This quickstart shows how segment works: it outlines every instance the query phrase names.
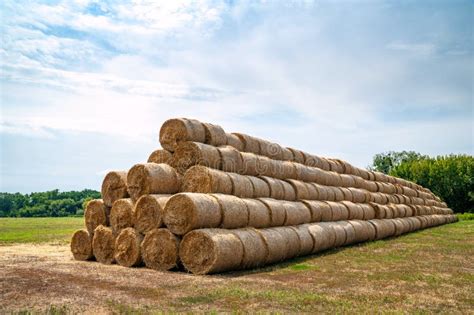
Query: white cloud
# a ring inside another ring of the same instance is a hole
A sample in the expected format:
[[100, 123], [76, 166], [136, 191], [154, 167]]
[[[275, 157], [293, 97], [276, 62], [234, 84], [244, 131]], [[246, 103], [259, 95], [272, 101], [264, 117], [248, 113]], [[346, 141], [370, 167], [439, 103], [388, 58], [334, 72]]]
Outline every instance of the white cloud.
[[411, 53], [426, 55], [428, 55], [432, 54], [436, 51], [436, 47], [434, 44], [430, 43], [409, 43], [401, 41], [396, 41], [389, 43], [386, 47], [389, 49], [399, 51], [403, 51]]

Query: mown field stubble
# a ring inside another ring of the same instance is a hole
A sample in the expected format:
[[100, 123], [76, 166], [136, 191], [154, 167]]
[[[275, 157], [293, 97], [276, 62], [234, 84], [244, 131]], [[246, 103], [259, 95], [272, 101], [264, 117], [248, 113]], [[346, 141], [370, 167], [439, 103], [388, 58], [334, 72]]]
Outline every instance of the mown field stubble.
[[138, 312], [151, 313], [162, 311], [228, 311], [335, 312], [434, 313], [470, 313], [474, 304], [473, 288], [474, 278], [474, 221], [464, 221], [424, 230], [399, 237], [324, 252], [320, 254], [296, 259], [258, 269], [207, 276], [196, 276], [181, 272], [160, 272], [143, 268], [125, 268], [117, 265], [107, 266], [99, 263], [81, 262], [73, 260], [67, 241], [71, 234], [83, 221], [73, 218], [58, 219], [0, 219], [0, 313], [46, 311], [53, 313], [65, 313], [82, 311], [124, 313]]

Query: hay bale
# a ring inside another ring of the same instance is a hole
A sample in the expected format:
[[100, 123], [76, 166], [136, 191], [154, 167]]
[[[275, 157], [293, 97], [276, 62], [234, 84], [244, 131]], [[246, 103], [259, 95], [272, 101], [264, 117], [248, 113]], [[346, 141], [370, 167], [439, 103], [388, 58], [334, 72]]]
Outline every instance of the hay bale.
[[231, 146], [224, 146], [216, 148], [219, 151], [221, 163], [220, 168], [222, 171], [229, 172], [238, 173], [242, 173], [244, 169], [243, 164], [243, 160], [241, 155], [239, 151]]
[[320, 157], [301, 151], [304, 157], [304, 165], [311, 167], [315, 167], [321, 169], [322, 167], [323, 162], [322, 162]]
[[363, 212], [363, 216], [362, 220], [368, 220], [375, 219], [376, 217], [375, 209], [374, 208], [371, 204], [365, 203], [363, 204], [359, 204], [359, 207], [361, 207]]
[[248, 176], [236, 174], [237, 173], [227, 173], [231, 180], [232, 184], [232, 195], [244, 198], [252, 198], [254, 194], [253, 186], [251, 181]]
[[314, 245], [312, 253], [316, 253], [333, 247], [336, 238], [335, 231], [329, 225], [321, 223], [316, 223], [314, 224], [309, 224], [307, 228], [309, 232], [313, 239]]
[[264, 203], [266, 207], [267, 207], [270, 214], [270, 225], [268, 225], [272, 227], [277, 226], [283, 226], [285, 222], [286, 218], [286, 210], [282, 202], [271, 198], [261, 198], [257, 199]]
[[140, 245], [140, 249], [143, 261], [148, 268], [165, 271], [165, 270], [169, 270], [177, 267], [179, 260], [179, 246], [181, 239], [165, 228], [156, 228], [147, 232]]
[[282, 261], [286, 259], [291, 258], [296, 256], [300, 250], [300, 244], [299, 240], [298, 235], [294, 230], [289, 227], [278, 227], [274, 228], [263, 229], [259, 231], [263, 238], [267, 246], [268, 254], [265, 263], [268, 264]]
[[243, 199], [231, 195], [217, 194], [210, 195], [216, 199], [220, 206], [222, 217], [220, 228], [224, 228], [228, 229], [239, 228], [248, 226], [249, 218], [249, 211]]
[[174, 152], [176, 148], [180, 142], [189, 141], [199, 142], [204, 143], [206, 139], [206, 133], [203, 123], [193, 119], [179, 118], [177, 119], [171, 119], [166, 121], [162, 126], [160, 130], [160, 142], [162, 147], [170, 152]]
[[261, 139], [257, 139], [259, 143], [260, 153], [258, 154], [265, 156], [266, 156], [272, 159], [279, 160], [283, 160], [282, 151], [282, 147], [279, 145], [266, 140]]
[[114, 202], [110, 212], [110, 224], [114, 235], [118, 235], [122, 229], [128, 228], [133, 226], [133, 214], [134, 206], [133, 201], [129, 198], [123, 198], [125, 199], [120, 199]]
[[192, 166], [196, 165], [200, 165], [209, 167], [215, 169], [221, 169], [221, 157], [219, 151], [216, 147], [209, 145], [201, 143], [195, 142], [181, 142], [176, 148], [176, 150], [173, 155], [173, 159], [171, 165], [176, 168], [179, 173], [183, 173]]
[[268, 251], [267, 246], [264, 240], [259, 231], [252, 228], [248, 228], [246, 229], [240, 229], [232, 230], [232, 232], [235, 236], [239, 238], [243, 246], [243, 257], [239, 268], [242, 269], [252, 268], [262, 266], [265, 262], [268, 255]]
[[340, 186], [343, 184], [341, 175], [335, 172], [330, 171], [324, 173], [325, 179], [325, 185], [332, 186]]
[[345, 174], [341, 174], [340, 176], [341, 180], [341, 186], [346, 187], [354, 187], [355, 185], [355, 181], [352, 175]]
[[[371, 234], [370, 223], [360, 220], [351, 220], [347, 222], [353, 227], [355, 233], [355, 237], [353, 241], [353, 243], [359, 243], [364, 242], [370, 240], [372, 236]], [[374, 234], [373, 237], [375, 237], [375, 232]], [[376, 231], [373, 229], [374, 232]]]
[[344, 173], [344, 167], [342, 163], [339, 160], [335, 159], [328, 159], [328, 160], [330, 167], [330, 171], [338, 173]]
[[93, 258], [92, 241], [92, 235], [86, 229], [82, 229], [75, 232], [72, 237], [70, 245], [71, 251], [73, 255], [74, 259], [84, 261], [89, 260]]
[[102, 198], [104, 202], [107, 207], [111, 207], [116, 200], [124, 198], [128, 198], [129, 196], [127, 188], [127, 171], [110, 171], [104, 178], [101, 188], [101, 192]]
[[258, 161], [258, 156], [253, 153], [245, 152], [241, 152], [242, 164], [242, 173], [254, 176], [257, 176], [261, 174], [259, 167], [260, 165]]
[[336, 199], [336, 193], [334, 189], [332, 189], [336, 187], [329, 186], [327, 186], [325, 187], [326, 193], [326, 200], [329, 201], [335, 201]]
[[[292, 186], [294, 191], [295, 191], [295, 199], [298, 200], [302, 200], [306, 199], [310, 200], [314, 199], [314, 194], [317, 194], [315, 187], [304, 182], [297, 180], [289, 179], [285, 181], [287, 182]], [[309, 190], [310, 188], [308, 187], [311, 187], [311, 191]]]
[[212, 124], [210, 123], [203, 123], [204, 128], [205, 132], [205, 143], [210, 145], [217, 146], [226, 145], [227, 143], [227, 136], [225, 132], [221, 126]]
[[271, 213], [269, 209], [261, 200], [255, 199], [242, 199], [246, 205], [248, 210], [249, 216], [248, 226], [259, 228], [267, 227], [271, 226]]
[[290, 228], [294, 230], [296, 233], [299, 239], [300, 245], [300, 250], [297, 256], [301, 256], [311, 254], [313, 250], [314, 246], [314, 242], [313, 238], [308, 229], [308, 224], [303, 224], [298, 226], [290, 227]]
[[353, 225], [350, 224], [351, 221], [340, 221], [338, 222], [334, 222], [334, 224], [341, 226], [345, 233], [345, 241], [343, 245], [348, 245], [353, 244], [357, 242], [357, 237], [356, 232], [353, 226]]
[[341, 187], [327, 187], [327, 189], [331, 189], [333, 191], [334, 195], [334, 201], [335, 201], [339, 202], [344, 200], [345, 196], [344, 195], [343, 189], [342, 191]]
[[346, 232], [343, 226], [340, 223], [342, 222], [329, 222], [325, 224], [327, 224], [331, 226], [334, 229], [336, 238], [335, 237], [335, 241], [333, 247], [339, 247], [344, 245], [345, 243], [346, 245], [346, 238], [347, 240]]
[[353, 201], [353, 198], [351, 190], [347, 189], [349, 188], [343, 187], [339, 187], [339, 188], [342, 192], [344, 196], [344, 200], [347, 201]]
[[361, 189], [349, 187], [350, 188], [346, 188], [351, 192], [352, 196], [352, 201], [356, 203], [363, 203], [368, 201], [366, 193]]
[[175, 169], [167, 164], [146, 163], [144, 164], [135, 164], [129, 171], [127, 177], [127, 184], [130, 197], [135, 201], [143, 195], [150, 194], [172, 194], [177, 192], [180, 190], [181, 182], [181, 176], [177, 173]]
[[323, 171], [313, 167], [310, 167], [296, 163], [294, 163], [296, 178], [298, 180], [306, 182], [314, 182], [318, 181], [318, 177], [322, 177], [320, 175]]
[[283, 180], [286, 179], [297, 179], [297, 175], [295, 163], [290, 161], [276, 161], [277, 166], [276, 171], [277, 169], [277, 173], [275, 177]]
[[217, 193], [232, 194], [233, 190], [233, 184], [231, 178], [228, 173], [203, 166], [198, 165], [190, 168], [185, 172], [181, 189], [184, 192], [213, 193]]
[[378, 188], [378, 187], [376, 183], [372, 181], [367, 180], [365, 181], [364, 182], [364, 187], [362, 187], [370, 192], [377, 192]]
[[303, 200], [302, 202], [309, 208], [311, 215], [311, 222], [330, 221], [332, 218], [332, 213], [330, 205], [326, 202], [314, 200]]
[[343, 201], [341, 202], [348, 210], [348, 218], [346, 219], [353, 220], [362, 220], [364, 217], [364, 212], [362, 208], [362, 207], [359, 206], [359, 204], [348, 201]]
[[117, 263], [123, 266], [128, 267], [138, 266], [138, 265], [142, 264], [142, 260], [140, 248], [140, 245], [143, 240], [143, 236], [139, 233], [133, 228], [127, 228], [122, 230], [115, 240], [115, 245], [114, 256]]
[[240, 140], [243, 144], [243, 150], [241, 151], [255, 153], [256, 155], [260, 154], [260, 144], [257, 138], [249, 136], [245, 134], [239, 133], [234, 133]]
[[166, 150], [162, 149], [157, 149], [151, 153], [147, 161], [149, 163], [155, 163], [160, 164], [164, 163], [166, 164], [170, 164], [173, 156], [172, 157], [172, 153]]
[[395, 226], [392, 220], [386, 219], [375, 219], [373, 220], [369, 220], [368, 222], [372, 224], [376, 230], [376, 234], [375, 239], [378, 240], [393, 236], [395, 233]]
[[226, 140], [227, 145], [229, 145], [235, 148], [239, 151], [244, 151], [244, 145], [238, 136], [234, 134], [228, 133], [226, 133], [227, 142]]
[[140, 197], [134, 207], [133, 212], [133, 220], [135, 229], [140, 233], [145, 234], [153, 229], [162, 227], [164, 223], [163, 222], [164, 211], [165, 205], [171, 196], [172, 195], [145, 195]]
[[92, 247], [94, 255], [97, 261], [104, 264], [111, 264], [115, 262], [114, 256], [115, 242], [115, 237], [113, 233], [111, 228], [100, 225], [95, 229], [92, 241]]
[[286, 226], [290, 226], [302, 224], [311, 222], [311, 212], [309, 208], [302, 202], [298, 202], [282, 201], [286, 212], [286, 216], [284, 224]]
[[292, 152], [293, 156], [292, 160], [295, 162], [302, 164], [304, 164], [305, 161], [304, 154], [299, 150], [291, 148], [286, 148]]
[[398, 236], [404, 233], [405, 233], [405, 225], [404, 225], [402, 220], [397, 218], [393, 219], [392, 218], [392, 223], [393, 223], [395, 227], [395, 231], [394, 236]]
[[260, 178], [253, 176], [248, 176], [248, 178], [252, 184], [253, 192], [253, 198], [263, 198], [270, 197], [270, 187], [269, 187], [267, 182]]
[[285, 192], [282, 180], [277, 179], [265, 176], [261, 176], [260, 178], [266, 182], [269, 188], [270, 192], [270, 197], [274, 199], [284, 200], [285, 196]]
[[195, 274], [206, 274], [219, 272], [236, 269], [242, 265], [244, 249], [241, 240], [232, 232], [228, 230], [216, 229], [203, 229], [193, 231], [185, 235], [180, 243], [179, 254], [180, 259], [187, 270]]
[[85, 223], [88, 232], [92, 235], [94, 231], [97, 226], [102, 225], [106, 226], [109, 224], [109, 220], [110, 208], [106, 206], [102, 199], [96, 199], [88, 202], [84, 213]]
[[283, 187], [284, 192], [284, 196], [283, 199], [285, 200], [292, 201], [296, 200], [296, 193], [294, 187], [289, 183], [285, 181], [281, 180], [281, 184]]
[[331, 220], [332, 221], [348, 220], [349, 216], [349, 212], [346, 206], [342, 203], [338, 202], [326, 201], [329, 205], [330, 206], [332, 215]]
[[207, 194], [191, 193], [180, 193], [171, 197], [166, 204], [163, 219], [166, 226], [172, 233], [179, 235], [183, 235], [191, 230], [200, 228], [219, 227], [222, 221], [222, 216], [220, 204], [215, 198]]
[[315, 189], [317, 193], [317, 200], [327, 200], [328, 198], [327, 199], [328, 195], [327, 188], [328, 187], [314, 183], [310, 183]]

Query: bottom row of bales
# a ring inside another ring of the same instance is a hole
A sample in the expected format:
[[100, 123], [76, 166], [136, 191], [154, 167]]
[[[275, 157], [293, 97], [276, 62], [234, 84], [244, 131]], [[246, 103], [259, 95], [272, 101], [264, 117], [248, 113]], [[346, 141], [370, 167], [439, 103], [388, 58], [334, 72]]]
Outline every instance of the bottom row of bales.
[[358, 220], [349, 220], [257, 229], [253, 228], [233, 229], [202, 229], [194, 230], [181, 237], [175, 235], [165, 228], [155, 228], [143, 235], [133, 228], [124, 228], [116, 237], [110, 227], [99, 225], [91, 235], [87, 230], [80, 230], [74, 233], [71, 243], [71, 248], [74, 258], [78, 260], [94, 260], [106, 264], [117, 263], [125, 267], [142, 266], [158, 270], [184, 269], [195, 274], [207, 274], [232, 270], [253, 268], [279, 262], [299, 256], [309, 255], [325, 250], [352, 244], [392, 237], [422, 229], [457, 221], [456, 215], [428, 215], [390, 219]]

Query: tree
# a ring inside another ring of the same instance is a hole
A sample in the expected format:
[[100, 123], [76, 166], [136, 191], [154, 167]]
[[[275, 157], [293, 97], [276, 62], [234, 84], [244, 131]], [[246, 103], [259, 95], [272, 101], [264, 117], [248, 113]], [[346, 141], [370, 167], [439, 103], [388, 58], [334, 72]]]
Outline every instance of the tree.
[[389, 151], [389, 152], [377, 154], [374, 156], [372, 165], [368, 168], [371, 170], [380, 172], [388, 174], [396, 167], [402, 163], [407, 162], [419, 160], [429, 158], [428, 156], [412, 151], [403, 151], [399, 152]]

